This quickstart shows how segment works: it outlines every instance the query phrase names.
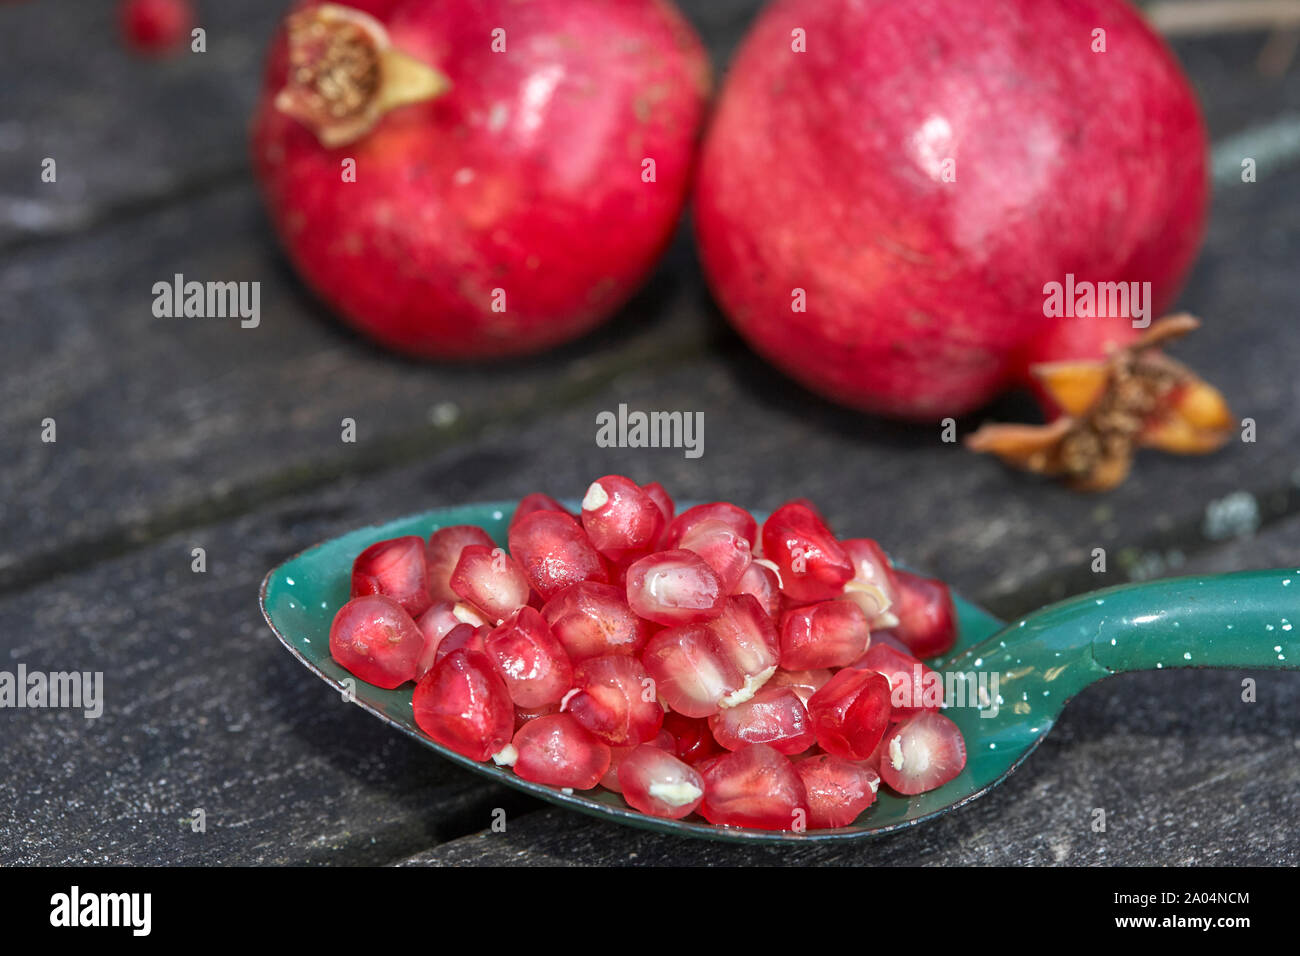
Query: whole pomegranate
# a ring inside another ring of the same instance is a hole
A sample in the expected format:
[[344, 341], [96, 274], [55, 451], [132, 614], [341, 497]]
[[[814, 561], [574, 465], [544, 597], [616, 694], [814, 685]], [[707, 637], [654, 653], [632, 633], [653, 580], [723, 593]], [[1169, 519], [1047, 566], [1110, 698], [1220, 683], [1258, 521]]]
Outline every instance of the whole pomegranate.
[[859, 409], [928, 421], [971, 411], [1025, 377], [1030, 361], [1101, 357], [1108, 345], [1127, 345], [1139, 334], [1128, 313], [1099, 318], [1047, 317], [1044, 296], [1048, 283], [1150, 282], [1149, 319], [1168, 308], [1202, 238], [1208, 191], [1206, 132], [1194, 94], [1170, 51], [1125, 0], [777, 0], [763, 12], [734, 61], [703, 149], [696, 205], [698, 240], [710, 284], [739, 332], [763, 355], [814, 391]]
[[310, 286], [354, 326], [393, 348], [426, 357], [469, 359], [532, 352], [574, 338], [612, 314], [641, 284], [670, 239], [685, 199], [710, 81], [707, 57], [696, 35], [668, 0], [356, 0], [348, 5], [309, 1], [298, 3], [272, 48], [253, 131], [253, 160], [274, 223], [293, 263]]

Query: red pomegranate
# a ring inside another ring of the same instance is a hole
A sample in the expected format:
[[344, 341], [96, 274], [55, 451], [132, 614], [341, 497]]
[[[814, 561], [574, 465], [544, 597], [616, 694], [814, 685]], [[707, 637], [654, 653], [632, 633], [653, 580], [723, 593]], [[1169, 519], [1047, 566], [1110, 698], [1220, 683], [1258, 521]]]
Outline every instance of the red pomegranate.
[[673, 233], [685, 198], [710, 82], [707, 56], [692, 29], [668, 0], [353, 0], [347, 5], [301, 1], [273, 44], [253, 131], [253, 159], [273, 220], [291, 259], [308, 284], [357, 328], [395, 349], [430, 358], [471, 359], [532, 352], [574, 338], [612, 314], [644, 280]]
[[[931, 420], [968, 413], [1028, 377], [1033, 362], [1101, 358], [1115, 347], [1135, 345], [1136, 364], [1151, 358], [1153, 341], [1138, 341], [1141, 327], [1169, 307], [1201, 242], [1208, 195], [1206, 131], [1194, 94], [1170, 51], [1125, 0], [776, 0], [760, 16], [730, 69], [702, 154], [696, 202], [697, 239], [708, 278], [726, 314], [755, 349], [809, 388], [852, 407], [906, 419]], [[1051, 433], [1034, 433], [1018, 464], [1068, 474], [1079, 486], [1107, 486], [1122, 469], [1063, 463], [1059, 445], [1066, 431], [1088, 430], [1102, 447], [1114, 437], [1082, 424], [1104, 388]], [[1149, 282], [1124, 309], [1093, 308], [1103, 318], [1051, 315], [1049, 285]], [[1110, 445], [1122, 458], [1137, 444], [1161, 444], [1144, 432], [1147, 423], [1169, 413], [1185, 393], [1166, 389], [1150, 409], [1134, 413], [1143, 425]], [[996, 432], [985, 448], [1001, 452], [1008, 435]], [[1112, 369], [1100, 361], [1092, 371], [1105, 383]], [[1194, 427], [1217, 424], [1225, 406]], [[1174, 384], [1203, 386], [1191, 377]]]

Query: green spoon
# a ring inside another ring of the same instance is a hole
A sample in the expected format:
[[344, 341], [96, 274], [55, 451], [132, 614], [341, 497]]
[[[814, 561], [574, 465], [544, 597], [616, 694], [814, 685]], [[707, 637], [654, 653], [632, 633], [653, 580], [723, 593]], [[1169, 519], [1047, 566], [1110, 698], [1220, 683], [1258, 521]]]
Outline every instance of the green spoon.
[[910, 798], [894, 795], [882, 786], [875, 804], [849, 827], [800, 833], [763, 831], [715, 826], [695, 817], [676, 822], [647, 816], [630, 809], [618, 794], [601, 789], [570, 793], [517, 778], [509, 769], [475, 762], [434, 743], [415, 726], [411, 704], [412, 684], [388, 692], [353, 678], [330, 658], [327, 636], [334, 613], [349, 597], [351, 560], [370, 543], [402, 535], [427, 535], [443, 526], [478, 524], [503, 545], [513, 501], [441, 509], [358, 530], [315, 546], [274, 568], [263, 581], [260, 597], [263, 614], [283, 645], [317, 675], [383, 721], [470, 770], [553, 803], [625, 824], [669, 833], [738, 842], [779, 842], [857, 839], [902, 829], [956, 808], [988, 792], [1021, 764], [1049, 731], [1068, 700], [1092, 682], [1120, 672], [1179, 667], [1296, 669], [1300, 664], [1300, 569], [1255, 571], [1164, 580], [1114, 587], [1060, 602], [1007, 625], [958, 596], [959, 638], [950, 658], [933, 662], [948, 686], [946, 714], [959, 725], [967, 743], [968, 763], [958, 778], [933, 791]]

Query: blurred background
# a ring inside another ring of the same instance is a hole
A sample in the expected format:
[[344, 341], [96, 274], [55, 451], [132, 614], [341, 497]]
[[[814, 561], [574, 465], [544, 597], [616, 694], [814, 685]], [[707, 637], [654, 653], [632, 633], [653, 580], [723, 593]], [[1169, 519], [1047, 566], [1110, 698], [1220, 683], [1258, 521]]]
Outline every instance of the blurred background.
[[[273, 563], [325, 537], [410, 512], [468, 500], [511, 499], [533, 490], [577, 497], [593, 476], [614, 472], [662, 482], [678, 499], [727, 499], [768, 510], [794, 493], [814, 500], [841, 534], [877, 537], [889, 550], [1002, 615], [1019, 614], [1065, 595], [1147, 576], [1282, 565], [1300, 559], [1300, 337], [1295, 334], [1300, 254], [1300, 11], [1297, 5], [1179, 1], [1150, 5], [1202, 98], [1214, 146], [1215, 194], [1206, 244], [1179, 302], [1206, 322], [1176, 353], [1223, 389], [1238, 415], [1257, 421], [1257, 441], [1194, 460], [1145, 454], [1129, 483], [1103, 497], [1080, 496], [937, 441], [934, 429], [875, 420], [823, 402], [758, 360], [724, 322], [707, 292], [685, 227], [645, 290], [609, 324], [579, 342], [538, 358], [483, 367], [419, 364], [380, 350], [335, 321], [294, 276], [273, 237], [247, 166], [247, 131], [269, 37], [288, 5], [264, 0], [197, 2], [208, 51], [149, 61], [127, 52], [110, 2], [30, 0], [0, 6], [0, 662], [105, 672], [106, 714], [93, 722], [60, 712], [1, 712], [0, 863], [566, 862], [1300, 863], [1297, 676], [1261, 675], [1258, 703], [1238, 705], [1241, 675], [1213, 671], [1128, 675], [1085, 692], [1031, 762], [991, 797], [916, 832], [847, 847], [768, 850], [713, 846], [624, 830], [547, 808], [460, 771], [339, 700], [280, 649], [257, 613], [257, 584]], [[260, 281], [262, 324], [251, 331], [228, 319], [155, 319], [152, 286], [176, 273], [207, 280]], [[704, 457], [687, 461], [679, 450], [598, 448], [595, 416], [619, 407], [705, 412]], [[705, 40], [719, 74], [761, 4], [756, 0], [678, 0]], [[1027, 401], [1012, 395], [961, 425], [1033, 415]], [[482, 834], [495, 806], [511, 810], [508, 834]], [[1089, 811], [1103, 805], [1111, 815], [1108, 835], [1088, 832]], [[1241, 182], [1241, 157], [1257, 158], [1258, 181]], [[357, 442], [339, 442], [341, 419], [356, 419]], [[1090, 570], [1096, 547], [1111, 556], [1104, 575]], [[192, 548], [205, 548], [207, 572], [191, 572]], [[194, 833], [186, 820], [204, 807], [208, 832]], [[44, 159], [57, 161], [57, 182], [41, 181]], [[57, 442], [41, 441], [45, 419], [57, 422]]]

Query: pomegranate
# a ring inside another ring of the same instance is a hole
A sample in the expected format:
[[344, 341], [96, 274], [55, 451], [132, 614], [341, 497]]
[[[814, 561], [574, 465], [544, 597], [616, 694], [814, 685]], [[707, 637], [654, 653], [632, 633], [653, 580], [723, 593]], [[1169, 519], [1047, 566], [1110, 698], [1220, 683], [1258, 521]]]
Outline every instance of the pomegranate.
[[674, 819], [685, 817], [694, 811], [704, 797], [705, 785], [699, 773], [689, 765], [662, 749], [645, 743], [636, 748], [621, 761], [618, 773], [618, 784], [629, 805], [645, 814]]
[[875, 801], [881, 777], [875, 770], [830, 754], [822, 754], [798, 760], [794, 766], [805, 787], [809, 810], [809, 826], [816, 829], [848, 826]]
[[195, 23], [195, 10], [191, 0], [124, 0], [119, 5], [119, 24], [126, 42], [132, 51], [147, 56], [164, 56], [181, 50]]
[[531, 607], [522, 607], [484, 638], [484, 651], [504, 680], [513, 702], [517, 708], [532, 709], [558, 703], [573, 684], [573, 667], [565, 650], [552, 633], [540, 613]]
[[354, 598], [344, 605], [335, 616], [330, 629], [329, 642], [331, 655], [336, 662], [364, 681], [386, 689], [395, 688], [417, 676], [425, 643], [424, 636], [407, 611], [395, 601], [383, 595], [371, 594]]
[[934, 789], [952, 780], [964, 769], [966, 761], [965, 742], [959, 730], [951, 720], [932, 710], [923, 710], [891, 729], [884, 739], [879, 768], [880, 776], [890, 788], [904, 795], [912, 795]]
[[769, 830], [790, 830], [806, 828], [808, 809], [806, 791], [802, 780], [788, 759], [772, 747], [764, 744], [752, 744], [715, 759], [705, 766], [696, 768], [705, 781], [705, 795], [700, 807], [701, 814], [712, 823]]
[[413, 715], [418, 726], [434, 741], [473, 760], [484, 761], [510, 743], [513, 729], [514, 712], [506, 686], [486, 657], [478, 651], [462, 649], [446, 655], [416, 686], [413, 697]]
[[523, 779], [555, 786], [583, 790], [594, 788], [609, 769], [611, 758], [611, 749], [568, 714], [560, 713], [537, 718], [520, 728], [511, 741], [516, 752], [512, 763], [515, 773]]
[[685, 199], [710, 82], [707, 54], [689, 25], [668, 0], [353, 0], [348, 5], [307, 0], [298, 3], [270, 50], [263, 91], [253, 121], [252, 159], [275, 227], [300, 275], [353, 326], [392, 348], [428, 358], [475, 359], [533, 352], [572, 339], [610, 316], [639, 287], [672, 236]]
[[356, 597], [368, 594], [382, 594], [393, 599], [414, 616], [419, 616], [433, 603], [429, 581], [425, 543], [419, 536], [406, 536], [376, 543], [364, 550], [354, 561], [351, 582], [351, 596]]
[[495, 545], [491, 537], [482, 529], [475, 526], [457, 525], [439, 529], [431, 534], [427, 546], [427, 561], [431, 595], [434, 601], [446, 600], [454, 602], [459, 601], [459, 596], [451, 586], [451, 577], [458, 563], [462, 550], [469, 545], [478, 545], [491, 550]]
[[[1171, 304], [1202, 239], [1208, 194], [1206, 130], [1193, 91], [1168, 48], [1126, 0], [1074, 0], [1067, 4], [1022, 0], [777, 0], [765, 8], [732, 63], [702, 151], [695, 205], [697, 237], [707, 277], [729, 319], [756, 350], [809, 388], [852, 407], [905, 419], [930, 420], [967, 413], [1030, 377], [1034, 363], [1101, 359], [1112, 347], [1128, 345]], [[1081, 488], [1108, 488], [1124, 476], [1113, 462], [1143, 443], [1178, 451], [1204, 451], [1223, 443], [1230, 418], [1219, 394], [1178, 367], [1175, 389], [1147, 388], [1137, 426], [1127, 436], [1080, 426], [1078, 416], [1036, 441], [1057, 444], [1072, 427], [1100, 440], [1077, 439], [1073, 456], [1039, 455], [1040, 471], [1066, 475]], [[1079, 312], [1052, 308], [1052, 283], [1128, 291]], [[1102, 382], [1079, 415], [1106, 400], [1132, 413], [1122, 380], [1095, 371]], [[1003, 452], [985, 435], [984, 450]]]

